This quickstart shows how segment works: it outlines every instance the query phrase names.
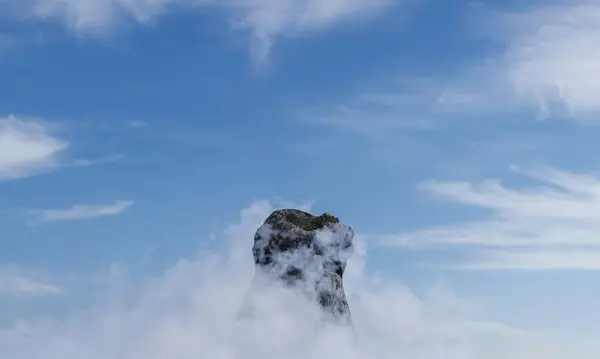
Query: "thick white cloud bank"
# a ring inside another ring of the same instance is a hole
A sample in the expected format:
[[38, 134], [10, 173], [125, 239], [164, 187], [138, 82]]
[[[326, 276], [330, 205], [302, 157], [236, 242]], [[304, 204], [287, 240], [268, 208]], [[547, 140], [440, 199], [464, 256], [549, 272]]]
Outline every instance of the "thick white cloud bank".
[[[82, 311], [74, 311], [65, 319], [22, 321], [9, 328], [0, 331], [0, 357], [7, 359], [194, 359], [202, 358], [221, 359], [301, 359], [334, 358], [359, 359], [538, 359], [577, 359], [596, 358], [599, 347], [591, 340], [559, 336], [548, 338], [540, 334], [522, 332], [499, 324], [477, 322], [468, 302], [458, 299], [446, 290], [434, 289], [424, 298], [417, 297], [398, 281], [368, 275], [364, 269], [366, 256], [365, 243], [358, 235], [356, 241], [357, 251], [348, 263], [345, 284], [354, 320], [357, 342], [350, 332], [320, 325], [314, 308], [300, 298], [277, 288], [261, 293], [257, 317], [250, 321], [237, 320], [238, 311], [254, 275], [251, 247], [254, 231], [273, 209], [269, 202], [258, 202], [242, 212], [240, 221], [226, 230], [220, 239], [223, 245], [219, 250], [205, 251], [195, 260], [183, 260], [160, 276], [149, 280], [125, 279], [113, 268], [114, 286], [112, 292], [99, 294], [96, 306]], [[115, 288], [127, 288], [127, 295], [118, 292]]]

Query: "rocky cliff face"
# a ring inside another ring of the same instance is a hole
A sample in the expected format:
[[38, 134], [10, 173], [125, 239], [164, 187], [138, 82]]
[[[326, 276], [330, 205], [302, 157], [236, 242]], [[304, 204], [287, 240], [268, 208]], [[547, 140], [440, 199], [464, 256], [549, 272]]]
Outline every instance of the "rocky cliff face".
[[351, 316], [343, 286], [343, 277], [347, 262], [353, 251], [352, 241], [354, 236], [352, 228], [342, 224], [337, 218], [327, 213], [317, 216], [296, 209], [283, 209], [273, 212], [256, 232], [252, 249], [256, 268], [256, 275], [274, 281], [278, 281], [289, 287], [300, 290], [323, 309], [323, 313], [337, 322], [351, 324]]

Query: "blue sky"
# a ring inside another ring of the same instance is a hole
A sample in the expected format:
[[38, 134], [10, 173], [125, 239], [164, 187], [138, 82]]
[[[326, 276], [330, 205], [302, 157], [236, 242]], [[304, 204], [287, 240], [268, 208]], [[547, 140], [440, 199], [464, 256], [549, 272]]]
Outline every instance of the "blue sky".
[[[421, 299], [432, 287], [443, 286], [472, 305], [478, 322], [498, 334], [519, 338], [513, 357], [541, 355], [529, 338], [561, 332], [560, 348], [587, 348], [581, 354], [600, 350], [594, 283], [600, 266], [600, 214], [599, 142], [600, 82], [594, 74], [600, 71], [600, 0], [512, 1], [277, 0], [61, 0], [0, 0], [0, 304], [0, 327], [12, 336], [21, 321], [36, 323], [49, 316], [65, 327], [68, 315], [97, 303], [116, 268], [127, 268], [130, 282], [140, 284], [149, 276], [161, 277], [180, 260], [227, 247], [222, 241], [241, 220], [249, 257], [252, 232], [270, 209], [292, 203], [307, 205], [315, 212], [331, 211], [357, 230], [368, 249], [363, 277], [378, 273], [401, 282]], [[26, 347], [11, 339], [14, 358]], [[584, 336], [585, 345], [569, 338]], [[244, 223], [248, 211], [256, 215]]]

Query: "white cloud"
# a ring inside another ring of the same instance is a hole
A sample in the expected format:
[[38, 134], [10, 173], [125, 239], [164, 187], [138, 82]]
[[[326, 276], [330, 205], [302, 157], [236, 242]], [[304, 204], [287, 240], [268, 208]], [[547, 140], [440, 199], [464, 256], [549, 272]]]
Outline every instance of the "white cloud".
[[593, 121], [600, 108], [600, 82], [594, 74], [600, 72], [600, 65], [597, 60], [600, 56], [600, 49], [596, 45], [600, 40], [600, 0], [551, 0], [520, 4], [515, 11], [475, 11], [478, 34], [483, 29], [484, 35], [502, 48], [477, 65], [459, 73], [453, 81], [447, 81], [444, 85], [450, 90], [464, 94], [459, 99], [465, 109], [478, 109], [490, 113], [500, 110], [538, 110], [541, 117], [556, 116], [566, 116], [581, 121]]
[[251, 0], [235, 0], [228, 3], [232, 11], [242, 11], [242, 16], [238, 25], [251, 30], [254, 36], [255, 44], [253, 48], [253, 56], [257, 62], [263, 62], [266, 58], [275, 39], [280, 35], [292, 35], [324, 29], [348, 19], [360, 19], [379, 12], [393, 4], [394, 0]]
[[132, 206], [135, 203], [132, 201], [115, 201], [115, 203], [99, 205], [81, 204], [74, 205], [70, 208], [66, 209], [51, 209], [30, 211], [29, 214], [34, 218], [36, 222], [48, 222], [71, 221], [90, 219], [110, 216], [114, 216], [120, 214]]
[[600, 108], [600, 80], [594, 75], [600, 71], [600, 49], [597, 45], [600, 41], [600, 0], [578, 0], [566, 2], [547, 2], [540, 6], [533, 7], [523, 13], [510, 14], [502, 17], [503, 23], [508, 32], [506, 40], [508, 48], [501, 61], [505, 68], [507, 81], [513, 86], [517, 95], [538, 103], [545, 112], [555, 104], [564, 105], [571, 114], [582, 115], [592, 112], [597, 112]]
[[62, 292], [62, 289], [52, 284], [46, 283], [37, 279], [35, 275], [11, 266], [0, 268], [0, 296], [6, 295], [15, 296], [19, 296], [23, 295], [28, 296], [37, 296], [58, 294]]
[[197, 259], [182, 260], [163, 274], [148, 281], [129, 276], [113, 276], [112, 290], [100, 289], [95, 305], [86, 311], [74, 308], [71, 315], [50, 320], [23, 320], [10, 327], [0, 331], [0, 357], [15, 359], [44, 359], [50, 353], [56, 359], [97, 359], [118, 357], [123, 359], [202, 358], [252, 359], [265, 358], [315, 359], [320, 358], [377, 359], [396, 358], [419, 359], [524, 359], [543, 357], [549, 359], [594, 359], [599, 349], [595, 336], [587, 340], [560, 337], [549, 340], [540, 335], [512, 329], [499, 323], [486, 323], [475, 319], [469, 301], [454, 296], [451, 291], [435, 288], [420, 298], [399, 282], [385, 277], [371, 277], [364, 272], [365, 244], [359, 237], [357, 253], [350, 260], [345, 284], [355, 323], [358, 342], [354, 343], [349, 333], [331, 328], [322, 328], [301, 298], [279, 289], [267, 290], [262, 295], [265, 313], [250, 322], [238, 321], [236, 317], [253, 275], [253, 261], [250, 249], [255, 230], [273, 209], [271, 204], [265, 201], [256, 203], [242, 212], [240, 221], [226, 229], [220, 237], [221, 250], [203, 252]]
[[346, 20], [365, 18], [394, 4], [395, 0], [215, 0], [25, 0], [8, 0], [4, 4], [0, 2], [0, 7], [16, 9], [30, 18], [42, 20], [58, 20], [70, 30], [80, 36], [97, 35], [104, 35], [115, 31], [118, 24], [124, 18], [131, 18], [140, 24], [145, 25], [155, 22], [161, 16], [176, 10], [185, 10], [192, 11], [212, 8], [223, 11], [231, 20], [232, 27], [250, 31], [253, 38], [253, 56], [258, 63], [265, 60], [273, 44], [278, 37], [322, 30]]
[[52, 135], [48, 125], [39, 120], [22, 118], [11, 115], [0, 119], [0, 180], [9, 180], [28, 177], [36, 174], [54, 169], [59, 166], [61, 157], [64, 152], [69, 146], [68, 142]]
[[434, 197], [485, 210], [488, 214], [484, 219], [463, 223], [421, 229], [413, 232], [385, 238], [384, 245], [415, 247], [441, 245], [464, 245], [500, 249], [492, 252], [484, 253], [480, 258], [484, 263], [476, 263], [474, 267], [504, 269], [510, 268], [563, 269], [600, 269], [592, 263], [600, 256], [600, 178], [545, 168], [518, 172], [539, 183], [533, 187], [508, 188], [499, 181], [489, 180], [478, 184], [469, 182], [424, 182], [420, 188]]
[[305, 118], [305, 123], [314, 125], [331, 127], [333, 129], [356, 134], [377, 140], [383, 137], [409, 131], [429, 131], [435, 129], [435, 124], [422, 119], [406, 118], [401, 114], [393, 111], [372, 111], [360, 109], [339, 108], [335, 113], [323, 116], [313, 116]]
[[439, 123], [435, 118], [442, 106], [437, 102], [442, 90], [431, 82], [422, 79], [418, 80], [413, 79], [405, 81], [391, 90], [381, 90], [361, 93], [348, 101], [346, 105], [324, 110], [320, 110], [300, 116], [300, 121], [306, 125], [314, 125], [320, 128], [327, 127], [337, 131], [351, 133], [378, 141], [385, 137], [394, 137], [401, 133], [431, 131], [439, 128]]
[[477, 258], [474, 262], [463, 265], [454, 266], [453, 269], [464, 270], [561, 270], [600, 270], [600, 250], [580, 250], [564, 249], [560, 251], [512, 250], [507, 250], [485, 251], [477, 253]]
[[[482, 34], [495, 45], [487, 57], [478, 62], [467, 59], [469, 66], [458, 70], [454, 75], [422, 81], [417, 80], [415, 88], [401, 88], [380, 94], [377, 98], [389, 107], [396, 107], [392, 113], [400, 124], [405, 117], [412, 117], [431, 119], [441, 116], [441, 120], [447, 122], [449, 115], [458, 114], [469, 119], [475, 116], [487, 118], [509, 113], [529, 113], [537, 111], [540, 118], [549, 117], [566, 117], [583, 122], [597, 122], [600, 111], [600, 79], [595, 74], [600, 72], [600, 49], [597, 45], [600, 41], [600, 0], [550, 0], [519, 4], [514, 11], [501, 11], [478, 7], [474, 14], [472, 33]], [[378, 111], [370, 111], [376, 116]], [[502, 116], [509, 119], [515, 116]]]

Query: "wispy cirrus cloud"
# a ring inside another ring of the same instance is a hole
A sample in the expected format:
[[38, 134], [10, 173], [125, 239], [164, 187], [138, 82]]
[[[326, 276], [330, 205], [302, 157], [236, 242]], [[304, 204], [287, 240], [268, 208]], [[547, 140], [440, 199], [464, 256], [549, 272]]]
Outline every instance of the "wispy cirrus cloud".
[[70, 31], [79, 36], [102, 36], [116, 32], [119, 21], [132, 20], [142, 25], [154, 24], [162, 16], [179, 11], [200, 11], [211, 9], [224, 14], [230, 21], [233, 28], [249, 31], [252, 35], [252, 54], [257, 64], [265, 61], [271, 48], [277, 39], [283, 36], [290, 36], [324, 30], [336, 24], [347, 21], [366, 18], [400, 2], [392, 0], [250, 0], [226, 0], [220, 1], [208, 0], [30, 0], [8, 0], [0, 3], [0, 9], [31, 20], [48, 21], [59, 21]]
[[304, 113], [299, 116], [299, 122], [305, 125], [328, 129], [339, 132], [352, 134], [364, 137], [371, 140], [379, 141], [383, 138], [389, 138], [404, 133], [430, 131], [438, 129], [440, 125], [437, 117], [448, 110], [449, 106], [439, 101], [443, 89], [438, 87], [431, 81], [420, 79], [407, 79], [390, 89], [389, 86], [380, 86], [385, 89], [374, 89], [361, 92], [350, 98], [342, 105], [331, 108], [319, 109]]
[[34, 296], [53, 295], [62, 293], [62, 289], [55, 285], [43, 281], [37, 278], [36, 274], [11, 266], [0, 267], [0, 296], [6, 295], [13, 296]]
[[136, 129], [145, 128], [149, 126], [149, 123], [144, 121], [138, 120], [133, 120], [135, 121], [131, 121], [127, 122], [127, 126], [131, 128]]
[[506, 45], [506, 52], [497, 59], [500, 73], [514, 89], [517, 96], [538, 105], [543, 112], [552, 111], [552, 107], [561, 106], [572, 115], [587, 119], [586, 115], [600, 110], [600, 80], [594, 75], [600, 71], [600, 48], [596, 45], [600, 40], [600, 0], [578, 0], [576, 1], [554, 1], [539, 3], [522, 12], [506, 13], [499, 16], [498, 20], [500, 29], [504, 29], [505, 36], [500, 38]]
[[473, 15], [476, 30], [494, 45], [496, 49], [476, 65], [462, 70], [452, 79], [441, 84], [449, 90], [463, 93], [473, 100], [465, 109], [482, 111], [489, 114], [499, 110], [536, 111], [540, 117], [566, 117], [582, 122], [595, 122], [600, 108], [600, 82], [594, 74], [600, 71], [600, 65], [597, 60], [600, 55], [600, 51], [596, 45], [600, 39], [600, 0], [578, 0], [570, 1], [554, 0], [550, 1], [537, 1], [519, 5], [510, 10], [502, 9], [479, 8]]
[[376, 140], [388, 136], [404, 132], [425, 131], [436, 130], [436, 124], [423, 118], [419, 118], [414, 114], [407, 112], [397, 112], [392, 109], [369, 110], [358, 108], [350, 108], [342, 107], [328, 114], [305, 117], [305, 123], [315, 125], [321, 127], [327, 127], [338, 131], [350, 133]]
[[78, 158], [72, 160], [71, 165], [75, 167], [85, 167], [106, 164], [111, 164], [121, 160], [125, 157], [120, 154], [117, 154], [109, 156], [100, 158]]
[[474, 252], [475, 258], [469, 263], [451, 266], [451, 269], [460, 270], [472, 270], [476, 271], [497, 270], [585, 270], [596, 271], [600, 270], [600, 250], [572, 249], [568, 248], [560, 250], [534, 250], [536, 249], [522, 250], [513, 249], [507, 250], [481, 251]]
[[[360, 127], [365, 134], [373, 132], [373, 128], [379, 128], [381, 133], [389, 133], [389, 129], [400, 128], [412, 122], [426, 125], [431, 123], [440, 124], [458, 119], [491, 118], [534, 120], [541, 118], [568, 118], [585, 123], [596, 123], [600, 112], [600, 80], [593, 74], [600, 73], [600, 48], [595, 44], [600, 43], [600, 0], [580, 0], [570, 1], [555, 0], [551, 1], [537, 1], [519, 5], [511, 10], [499, 8], [479, 7], [472, 14], [474, 18], [471, 29], [479, 34], [494, 48], [478, 58], [465, 58], [466, 66], [458, 66], [453, 73], [425, 80], [415, 79], [393, 87], [387, 86], [359, 95], [343, 107], [344, 111], [330, 111], [331, 115], [318, 117], [326, 125], [336, 125], [343, 130], [354, 130]], [[357, 121], [358, 117], [346, 110], [361, 114], [361, 121]]]
[[399, 2], [391, 0], [338, 0], [334, 1], [320, 0], [253, 0], [251, 1], [229, 1], [224, 4], [234, 13], [243, 14], [236, 20], [236, 25], [248, 29], [252, 32], [254, 41], [253, 52], [254, 61], [263, 62], [266, 58], [276, 38], [282, 36], [291, 36], [325, 30], [336, 24], [349, 20], [356, 20], [369, 17]]
[[84, 220], [119, 215], [134, 205], [134, 201], [116, 201], [109, 204], [103, 204], [99, 205], [95, 204], [78, 204], [66, 209], [50, 209], [29, 211], [28, 214], [34, 223], [74, 221]]
[[514, 169], [537, 184], [530, 186], [508, 187], [498, 180], [487, 180], [479, 183], [428, 181], [419, 186], [422, 191], [435, 198], [483, 210], [483, 219], [449, 225], [431, 227], [384, 238], [383, 245], [405, 247], [457, 246], [476, 257], [473, 263], [458, 266], [459, 268], [502, 269], [600, 269], [595, 263], [600, 256], [600, 178], [591, 175], [574, 173], [548, 168], [540, 168], [531, 170]]

